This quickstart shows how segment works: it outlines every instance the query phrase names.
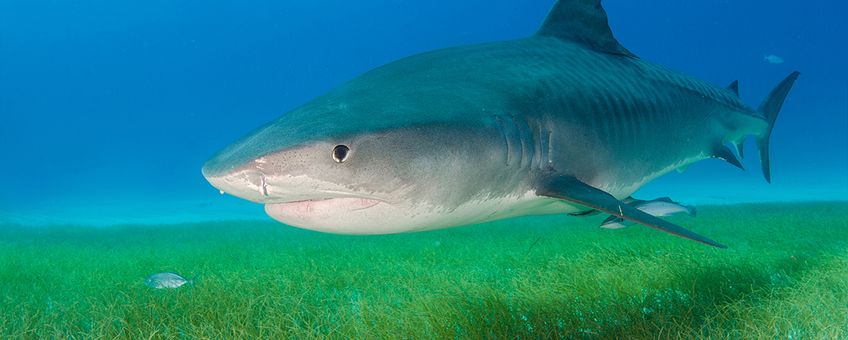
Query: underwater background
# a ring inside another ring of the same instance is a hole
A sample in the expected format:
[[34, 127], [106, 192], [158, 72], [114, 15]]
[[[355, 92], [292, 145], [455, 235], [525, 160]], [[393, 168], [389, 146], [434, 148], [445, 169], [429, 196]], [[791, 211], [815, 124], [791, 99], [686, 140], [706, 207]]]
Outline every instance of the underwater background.
[[[795, 1], [604, 1], [613, 32], [623, 45], [640, 57], [722, 86], [739, 79], [742, 100], [755, 107], [784, 76], [797, 69], [802, 74], [783, 107], [771, 140], [773, 185], [763, 181], [753, 144], [748, 144], [745, 173], [719, 160], [707, 160], [654, 181], [634, 195], [648, 198], [664, 196], [701, 208], [698, 218], [676, 220], [731, 246], [724, 253], [636, 227], [617, 232], [598, 230], [597, 221], [557, 216], [523, 218], [430, 233], [359, 238], [306, 232], [270, 222], [260, 206], [218, 192], [201, 177], [200, 166], [214, 153], [260, 125], [370, 69], [405, 56], [438, 48], [526, 37], [535, 32], [554, 2], [549, 0], [486, 0], [406, 2], [382, 0], [203, 1], [5, 0], [0, 2], [0, 282], [0, 335], [16, 337], [93, 335], [146, 336], [264, 336], [467, 337], [521, 335], [537, 337], [656, 335], [665, 328], [681, 336], [848, 337], [848, 271], [848, 88], [847, 3], [833, 0]], [[197, 284], [169, 295], [142, 286], [144, 276], [160, 271], [179, 271], [200, 277]]]
[[[175, 218], [217, 220], [220, 214], [262, 217], [261, 207], [221, 196], [200, 176], [200, 167], [211, 155], [257, 127], [365, 71], [404, 56], [444, 47], [526, 37], [537, 30], [553, 1], [439, 1], [400, 3], [393, 1], [257, 1], [247, 4], [225, 1], [202, 2], [182, 1], [117, 2], [88, 0], [74, 2], [6, 0], [0, 3], [0, 140], [4, 163], [0, 170], [2, 210], [33, 212], [52, 222], [78, 218], [87, 222], [138, 220], [157, 222]], [[843, 18], [847, 5], [840, 1], [657, 1], [647, 5], [625, 1], [605, 1], [612, 29], [623, 45], [641, 57], [722, 86], [739, 79], [742, 98], [755, 107], [779, 81], [794, 69], [803, 73], [782, 110], [771, 144], [774, 185], [763, 182], [753, 145], [749, 148], [746, 173], [715, 160], [692, 165], [685, 174], [670, 174], [646, 187], [644, 196], [667, 195], [686, 203], [713, 203], [848, 199], [848, 46], [843, 43], [848, 27]], [[768, 55], [780, 56], [785, 62], [773, 65], [763, 58]]]

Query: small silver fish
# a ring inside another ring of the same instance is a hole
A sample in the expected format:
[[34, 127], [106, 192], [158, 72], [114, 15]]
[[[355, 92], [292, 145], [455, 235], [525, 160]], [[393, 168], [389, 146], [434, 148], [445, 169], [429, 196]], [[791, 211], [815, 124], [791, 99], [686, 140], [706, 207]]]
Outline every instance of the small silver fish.
[[[639, 200], [631, 198], [626, 199], [625, 202], [634, 207], [651, 215], [659, 217], [669, 216], [680, 213], [685, 213], [695, 217], [696, 211], [694, 207], [683, 205], [677, 202], [673, 201], [667, 197], [647, 201]], [[634, 223], [615, 216], [611, 216], [603, 221], [600, 227], [607, 229], [620, 229]]]
[[782, 57], [775, 55], [765, 55], [764, 57], [764, 61], [765, 61], [772, 64], [780, 64], [784, 63], [784, 59]]
[[150, 275], [145, 280], [145, 285], [151, 288], [158, 289], [175, 289], [180, 287], [186, 284], [194, 284], [194, 279], [190, 280], [186, 279], [178, 274], [170, 272], [163, 272]]

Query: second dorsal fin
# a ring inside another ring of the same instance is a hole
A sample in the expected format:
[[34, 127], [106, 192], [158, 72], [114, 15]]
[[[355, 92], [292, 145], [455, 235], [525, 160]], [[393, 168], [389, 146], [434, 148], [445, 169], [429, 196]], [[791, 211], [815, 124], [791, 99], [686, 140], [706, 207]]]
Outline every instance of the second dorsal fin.
[[540, 36], [549, 36], [581, 44], [597, 51], [636, 58], [636, 56], [620, 44], [613, 35], [608, 23], [607, 15], [599, 0], [558, 0], [548, 15], [544, 23], [536, 34]]
[[734, 93], [738, 96], [739, 94], [739, 82], [738, 80], [734, 80], [727, 88], [727, 89]]

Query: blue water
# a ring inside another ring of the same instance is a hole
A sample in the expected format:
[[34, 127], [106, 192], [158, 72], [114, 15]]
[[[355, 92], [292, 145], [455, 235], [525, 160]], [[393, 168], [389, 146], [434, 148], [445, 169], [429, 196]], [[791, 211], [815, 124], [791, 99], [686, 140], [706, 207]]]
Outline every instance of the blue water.
[[[533, 34], [552, 4], [550, 0], [484, 0], [405, 2], [382, 0], [334, 1], [97, 1], [0, 0], [0, 211], [17, 220], [90, 223], [153, 222], [240, 217], [264, 218], [260, 207], [219, 195], [200, 175], [200, 166], [209, 156], [257, 126], [363, 72], [397, 58], [437, 48], [522, 37]], [[643, 188], [643, 196], [669, 195], [683, 202], [706, 203], [848, 199], [848, 65], [846, 3], [837, 1], [769, 1], [659, 0], [649, 2], [606, 0], [612, 28], [622, 44], [641, 57], [721, 85], [740, 79], [742, 98], [754, 106], [786, 75], [795, 69], [803, 72], [781, 113], [772, 140], [773, 185], [762, 180], [753, 146], [748, 147], [747, 173], [721, 162], [708, 160], [692, 166], [685, 174], [671, 174]], [[768, 63], [762, 57], [773, 54], [785, 59], [783, 64]]]

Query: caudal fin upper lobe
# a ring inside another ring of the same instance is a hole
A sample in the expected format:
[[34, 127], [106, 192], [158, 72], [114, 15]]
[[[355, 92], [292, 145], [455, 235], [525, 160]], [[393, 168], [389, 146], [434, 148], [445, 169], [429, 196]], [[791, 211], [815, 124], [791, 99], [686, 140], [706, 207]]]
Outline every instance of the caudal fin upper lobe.
[[762, 170], [765, 178], [767, 182], [771, 182], [770, 160], [769, 151], [769, 143], [776, 119], [789, 92], [800, 74], [798, 71], [792, 73], [776, 86], [760, 105], [759, 110], [763, 115], [768, 124], [764, 133], [757, 138], [757, 142], [760, 153]]

